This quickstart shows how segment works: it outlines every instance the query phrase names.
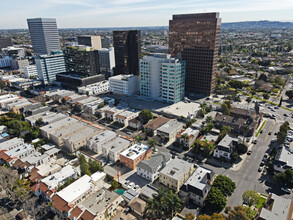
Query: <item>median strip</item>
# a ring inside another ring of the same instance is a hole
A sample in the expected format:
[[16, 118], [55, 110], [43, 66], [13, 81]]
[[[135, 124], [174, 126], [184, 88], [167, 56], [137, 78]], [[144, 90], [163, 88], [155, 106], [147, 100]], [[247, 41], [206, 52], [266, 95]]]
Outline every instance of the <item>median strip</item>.
[[258, 131], [256, 135], [257, 138], [259, 134], [263, 128], [266, 122], [267, 121], [264, 121]]

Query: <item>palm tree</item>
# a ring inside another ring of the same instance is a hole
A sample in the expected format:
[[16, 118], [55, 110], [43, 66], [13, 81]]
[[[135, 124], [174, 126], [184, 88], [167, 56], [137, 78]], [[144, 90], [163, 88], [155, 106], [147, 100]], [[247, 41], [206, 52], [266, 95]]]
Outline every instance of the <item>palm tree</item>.
[[181, 199], [178, 196], [178, 195], [171, 190], [170, 189], [166, 195], [166, 199], [167, 207], [166, 217], [170, 217], [171, 220], [175, 214], [180, 211], [182, 203]]
[[135, 136], [134, 138], [137, 143], [141, 143], [141, 139], [140, 136]]
[[155, 151], [156, 141], [154, 139], [150, 139], [148, 142], [148, 144], [153, 150], [154, 151]]
[[209, 123], [213, 121], [213, 117], [211, 116], [207, 116], [206, 118], [206, 122]]
[[249, 130], [250, 130], [248, 125], [244, 125], [243, 128], [243, 142], [244, 144], [244, 140]]

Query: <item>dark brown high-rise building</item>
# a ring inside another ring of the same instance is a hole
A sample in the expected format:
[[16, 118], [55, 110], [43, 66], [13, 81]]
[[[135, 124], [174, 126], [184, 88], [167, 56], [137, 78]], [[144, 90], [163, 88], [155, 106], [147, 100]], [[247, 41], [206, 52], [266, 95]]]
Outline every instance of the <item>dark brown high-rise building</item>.
[[115, 75], [124, 74], [130, 74], [139, 75], [139, 61], [141, 53], [141, 34], [140, 30], [128, 30], [124, 31], [113, 31], [113, 38], [115, 54]]
[[12, 43], [12, 39], [10, 38], [0, 38], [0, 50], [3, 48], [5, 48], [9, 46], [10, 46], [14, 45]]
[[203, 13], [199, 14], [193, 14], [173, 15], [173, 19], [169, 21], [169, 51], [172, 56], [179, 56], [186, 61], [185, 91], [185, 93], [191, 95], [199, 93], [209, 95], [214, 92], [215, 85], [216, 69], [217, 65], [218, 51], [220, 36], [221, 20], [219, 17], [219, 13]]

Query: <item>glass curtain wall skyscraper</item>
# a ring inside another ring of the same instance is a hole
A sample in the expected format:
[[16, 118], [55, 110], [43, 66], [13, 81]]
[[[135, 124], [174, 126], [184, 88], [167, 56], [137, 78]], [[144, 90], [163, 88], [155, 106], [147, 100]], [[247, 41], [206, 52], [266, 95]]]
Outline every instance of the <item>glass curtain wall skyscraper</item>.
[[220, 36], [221, 20], [219, 17], [219, 13], [202, 13], [200, 14], [193, 14], [173, 15], [173, 19], [169, 21], [169, 51], [173, 57], [180, 56], [182, 60], [186, 61], [185, 91], [187, 95], [194, 95], [200, 93], [200, 94], [209, 95], [213, 93], [215, 86], [216, 70], [217, 66], [218, 52]]

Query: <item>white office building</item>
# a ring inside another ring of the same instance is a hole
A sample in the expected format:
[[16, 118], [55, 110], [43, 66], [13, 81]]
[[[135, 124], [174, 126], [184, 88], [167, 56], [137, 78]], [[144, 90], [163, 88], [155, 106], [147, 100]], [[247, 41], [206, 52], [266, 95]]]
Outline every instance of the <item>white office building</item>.
[[24, 71], [25, 78], [29, 79], [30, 77], [34, 77], [38, 76], [38, 73], [36, 65], [27, 65], [29, 66], [24, 66], [23, 69], [23, 73]]
[[44, 84], [49, 84], [54, 83], [52, 82], [56, 80], [56, 74], [66, 72], [66, 69], [64, 57], [62, 53], [58, 53], [60, 54], [50, 55], [41, 55], [38, 57], [35, 60], [39, 78]]
[[141, 96], [151, 100], [159, 100], [164, 101], [170, 103], [176, 103], [180, 101], [184, 98], [185, 80], [185, 62], [178, 60], [180, 59], [171, 58], [171, 55], [167, 54], [151, 54], [153, 55], [143, 57], [140, 61], [140, 94]]
[[11, 46], [10, 46], [6, 48], [2, 48], [2, 53], [6, 56], [8, 56], [16, 58], [21, 58], [25, 56], [25, 53], [24, 48], [19, 48]]
[[104, 80], [104, 81], [99, 82], [85, 86], [81, 87], [78, 87], [78, 92], [82, 94], [86, 94], [88, 92], [89, 95], [96, 95], [108, 92], [109, 90], [109, 82], [108, 80]]
[[113, 69], [115, 66], [115, 60], [114, 47], [110, 47], [109, 49], [105, 48], [100, 49], [98, 50], [99, 56], [100, 72], [106, 74], [110, 75], [108, 76], [112, 76], [114, 75], [114, 71]]
[[0, 58], [0, 68], [10, 67], [11, 65], [11, 58], [7, 56], [5, 57]]
[[139, 80], [138, 76], [130, 75], [118, 75], [109, 78], [109, 90], [114, 93], [116, 94], [127, 95], [133, 95], [138, 93], [139, 91]]

